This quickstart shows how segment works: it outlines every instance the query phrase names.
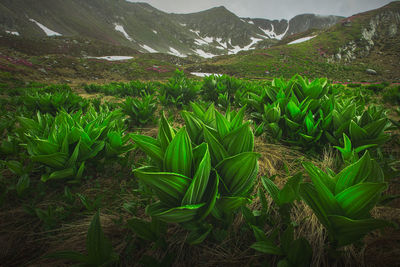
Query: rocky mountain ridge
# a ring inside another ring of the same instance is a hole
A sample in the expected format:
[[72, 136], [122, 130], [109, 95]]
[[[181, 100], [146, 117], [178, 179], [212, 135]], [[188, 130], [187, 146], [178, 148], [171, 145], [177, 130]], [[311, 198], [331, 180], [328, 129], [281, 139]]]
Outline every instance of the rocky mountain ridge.
[[90, 38], [114, 45], [130, 47], [142, 52], [156, 53], [161, 52], [183, 57], [189, 55], [195, 55], [208, 58], [216, 55], [231, 54], [255, 48], [257, 43], [266, 40], [275, 40], [313, 28], [327, 28], [343, 18], [334, 16], [321, 16], [310, 14], [299, 15], [289, 20], [277, 20], [240, 18], [222, 6], [191, 14], [170, 14], [159, 10], [146, 3], [135, 3], [119, 0], [3, 0], [0, 4], [0, 32], [31, 38], [42, 38], [47, 36], [78, 37]]

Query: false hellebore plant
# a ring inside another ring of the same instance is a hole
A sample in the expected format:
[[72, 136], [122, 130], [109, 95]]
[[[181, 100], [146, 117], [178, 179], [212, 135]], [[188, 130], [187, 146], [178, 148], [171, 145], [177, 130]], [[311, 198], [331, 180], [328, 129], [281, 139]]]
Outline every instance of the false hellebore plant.
[[[161, 117], [157, 139], [141, 135], [133, 135], [132, 138], [136, 144], [140, 148], [152, 159], [153, 165], [139, 168], [133, 171], [135, 176], [153, 190], [159, 201], [147, 206], [146, 213], [154, 218], [165, 222], [182, 223], [192, 231], [188, 241], [193, 244], [202, 242], [211, 230], [211, 225], [205, 223], [204, 219], [211, 213], [217, 220], [227, 220], [236, 209], [248, 203], [249, 195], [258, 171], [258, 154], [253, 152], [254, 137], [251, 131], [237, 131], [230, 129], [229, 120], [224, 117], [224, 135], [216, 128], [211, 127], [220, 114], [211, 105], [206, 125], [204, 120], [195, 120], [198, 124], [200, 133], [194, 133], [194, 128], [186, 121], [188, 129], [184, 127], [176, 132], [168, 123], [164, 116]], [[192, 139], [193, 135], [198, 136], [196, 140]], [[221, 144], [221, 140], [226, 140], [227, 143]], [[243, 126], [249, 127], [249, 123]]]

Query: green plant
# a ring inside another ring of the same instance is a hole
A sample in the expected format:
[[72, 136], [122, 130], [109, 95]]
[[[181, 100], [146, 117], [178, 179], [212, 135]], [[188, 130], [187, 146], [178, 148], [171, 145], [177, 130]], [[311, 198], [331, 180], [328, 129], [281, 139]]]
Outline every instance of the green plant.
[[[190, 243], [197, 243], [202, 241], [212, 229], [201, 222], [211, 213], [217, 219], [224, 220], [232, 216], [233, 211], [247, 203], [249, 194], [257, 174], [258, 166], [257, 162], [258, 154], [246, 151], [248, 145], [252, 148], [253, 143], [244, 137], [245, 133], [237, 134], [237, 138], [230, 140], [232, 147], [236, 150], [230, 155], [225, 150], [220, 150], [221, 146], [212, 134], [206, 129], [204, 133], [206, 143], [201, 142], [192, 149], [192, 140], [185, 127], [176, 133], [162, 115], [157, 139], [140, 135], [133, 135], [132, 138], [138, 147], [142, 149], [152, 160], [154, 165], [135, 169], [133, 174], [145, 184], [152, 188], [157, 197], [160, 201], [150, 205], [146, 209], [147, 214], [166, 222], [192, 223], [196, 226], [185, 224], [191, 230]], [[230, 128], [225, 123], [225, 129]], [[250, 142], [244, 147], [245, 142]]]
[[31, 171], [32, 166], [28, 165], [29, 166], [23, 166], [20, 162], [13, 160], [11, 161], [5, 162], [6, 166], [16, 175], [18, 176], [18, 180], [16, 184], [15, 185], [15, 189], [19, 197], [24, 196], [25, 194], [28, 190], [30, 186], [30, 179], [29, 175]]
[[122, 103], [120, 105], [123, 113], [129, 116], [129, 121], [131, 125], [136, 126], [140, 126], [145, 125], [154, 120], [154, 113], [157, 108], [156, 103], [156, 99], [154, 95], [150, 95], [144, 94], [141, 99], [129, 97]]
[[257, 242], [251, 245], [251, 248], [263, 253], [268, 254], [283, 256], [284, 258], [278, 262], [277, 266], [285, 266], [294, 267], [301, 266], [303, 267], [310, 266], [312, 257], [312, 249], [309, 243], [306, 239], [302, 238], [294, 239], [294, 230], [292, 225], [289, 225], [284, 232], [280, 235], [280, 244], [276, 245], [274, 236], [267, 237], [263, 231], [257, 227], [253, 227], [254, 234], [256, 238]]
[[127, 144], [129, 136], [123, 134], [123, 120], [119, 111], [108, 112], [107, 110], [97, 112], [91, 107], [84, 116], [81, 111], [71, 115], [63, 111], [55, 117], [38, 113], [36, 121], [22, 116], [18, 118], [21, 127], [18, 131], [26, 149], [30, 156], [31, 161], [42, 164], [39, 166], [44, 173], [40, 179], [44, 182], [54, 179], [74, 178], [79, 180], [82, 176], [85, 168], [86, 162], [97, 162], [105, 157], [112, 158], [129, 151], [134, 148], [132, 144]]
[[280, 189], [274, 184], [272, 180], [264, 176], [262, 178], [262, 183], [265, 189], [269, 194], [272, 198], [275, 204], [278, 208], [279, 213], [283, 223], [287, 225], [291, 223], [290, 214], [291, 209], [294, 201], [300, 198], [299, 193], [299, 186], [302, 179], [302, 174], [297, 174], [288, 179], [288, 180], [282, 189]]
[[307, 162], [303, 164], [311, 179], [312, 183], [304, 183], [300, 184], [300, 194], [307, 204], [311, 208], [318, 219], [326, 228], [333, 248], [339, 247], [354, 243], [361, 239], [364, 235], [373, 230], [384, 227], [392, 226], [392, 224], [386, 221], [372, 218], [369, 211], [374, 207], [379, 200], [382, 192], [386, 189], [387, 185], [384, 181], [383, 173], [376, 161], [370, 158], [368, 151], [358, 161], [348, 166], [336, 175], [333, 171], [324, 172], [312, 164]]
[[353, 148], [350, 140], [345, 133], [343, 133], [344, 147], [334, 146], [334, 147], [340, 151], [343, 161], [346, 165], [353, 163], [359, 160], [359, 154], [360, 152], [369, 148], [377, 146], [377, 144], [370, 144], [354, 148]]
[[80, 266], [109, 266], [117, 262], [119, 258], [117, 254], [113, 252], [112, 245], [110, 241], [105, 237], [101, 227], [100, 221], [99, 210], [93, 217], [88, 230], [86, 242], [86, 246], [87, 254], [83, 254], [75, 251], [62, 251], [49, 254], [44, 257], [48, 258], [63, 259], [73, 261], [79, 263]]
[[160, 89], [160, 94], [159, 92], [161, 103], [164, 105], [173, 105], [179, 107], [181, 107], [196, 99], [200, 88], [200, 84], [193, 80], [189, 79], [185, 76], [184, 72], [177, 69], [174, 74], [174, 76], [169, 79], [167, 83], [162, 85]]
[[210, 156], [207, 145], [202, 145], [193, 149], [188, 135], [184, 127], [175, 135], [172, 131], [163, 129], [159, 131], [169, 131], [170, 141], [166, 144], [166, 148], [164, 152], [161, 150], [161, 146], [144, 147], [146, 141], [151, 141], [150, 137], [136, 135], [131, 138], [145, 151], [151, 148], [153, 153], [147, 153], [152, 157], [157, 152], [155, 160], [158, 164], [158, 168], [144, 167], [134, 170], [134, 175], [147, 185], [152, 188], [160, 201], [150, 205], [146, 208], [146, 212], [151, 216], [167, 222], [184, 222], [204, 219], [211, 211], [215, 203], [218, 181], [217, 177], [210, 177], [211, 167], [211, 163]]
[[67, 113], [72, 112], [87, 108], [88, 102], [81, 97], [69, 91], [61, 91], [63, 92], [45, 93], [39, 93], [29, 94], [23, 97], [23, 101], [28, 110], [35, 112], [39, 111], [42, 113], [49, 113], [55, 116], [57, 112], [64, 109]]
[[210, 75], [203, 78], [203, 84], [201, 88], [202, 94], [202, 98], [207, 101], [211, 101], [217, 103], [220, 95], [226, 95], [225, 97], [227, 100], [233, 101], [235, 94], [245, 88], [244, 82], [238, 79], [226, 75], [218, 76], [214, 75]]

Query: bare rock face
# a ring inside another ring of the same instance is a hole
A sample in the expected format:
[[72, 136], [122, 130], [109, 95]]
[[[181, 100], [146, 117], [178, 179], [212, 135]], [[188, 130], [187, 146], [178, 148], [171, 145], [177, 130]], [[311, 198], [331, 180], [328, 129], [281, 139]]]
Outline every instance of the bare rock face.
[[[364, 57], [368, 56], [370, 52], [375, 46], [377, 41], [382, 40], [388, 40], [395, 37], [400, 34], [398, 30], [400, 26], [400, 11], [396, 10], [385, 10], [379, 13], [378, 13], [372, 17], [366, 25], [361, 30], [361, 35], [359, 39], [350, 41], [346, 44], [338, 49], [338, 52], [334, 55], [327, 61], [332, 62], [341, 62], [348, 63], [358, 58]], [[353, 22], [350, 27], [355, 27]]]

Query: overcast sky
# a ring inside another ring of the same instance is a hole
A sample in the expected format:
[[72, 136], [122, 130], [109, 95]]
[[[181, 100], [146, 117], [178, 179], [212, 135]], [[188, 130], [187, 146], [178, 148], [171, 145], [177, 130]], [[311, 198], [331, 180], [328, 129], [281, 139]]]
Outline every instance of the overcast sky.
[[289, 19], [299, 14], [306, 13], [314, 13], [324, 15], [334, 15], [349, 16], [361, 12], [377, 8], [393, 1], [389, 0], [143, 0], [141, 1], [127, 0], [133, 2], [146, 2], [163, 11], [171, 13], [187, 13], [196, 12], [222, 5], [240, 17], [264, 18], [271, 19], [279, 19], [284, 18]]

